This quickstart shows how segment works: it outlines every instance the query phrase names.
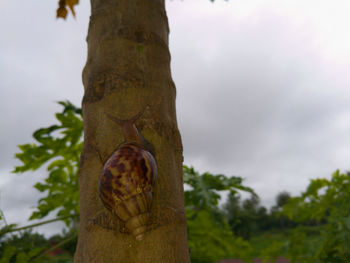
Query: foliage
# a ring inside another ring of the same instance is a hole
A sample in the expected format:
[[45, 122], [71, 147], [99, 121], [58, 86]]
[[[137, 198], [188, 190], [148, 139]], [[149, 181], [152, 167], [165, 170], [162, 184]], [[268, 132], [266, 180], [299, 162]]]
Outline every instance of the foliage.
[[257, 196], [252, 189], [242, 185], [242, 178], [233, 176], [229, 178], [221, 174], [215, 175], [208, 173], [200, 174], [191, 167], [183, 166], [184, 183], [192, 188], [185, 191], [185, 198], [188, 233], [188, 239], [191, 256], [191, 262], [211, 263], [223, 258], [227, 258], [232, 257], [250, 260], [252, 249], [247, 241], [245, 241], [241, 238], [234, 235], [229, 226], [223, 212], [218, 207], [221, 196], [220, 191], [229, 191], [230, 194], [237, 194], [239, 189], [250, 193], [254, 196]]
[[46, 194], [46, 196], [40, 199], [35, 211], [31, 215], [30, 219], [40, 219], [45, 217], [52, 211], [57, 210], [57, 216], [67, 217], [64, 220], [68, 226], [73, 223], [79, 213], [78, 169], [81, 150], [82, 150], [82, 141], [83, 125], [81, 117], [81, 110], [77, 108], [69, 102], [59, 102], [64, 108], [62, 112], [56, 114], [56, 118], [60, 123], [46, 128], [42, 128], [34, 132], [33, 136], [37, 143], [20, 145], [21, 152], [15, 155], [23, 164], [14, 168], [14, 173], [22, 173], [31, 170], [36, 170], [47, 164], [48, 176], [43, 182], [37, 182], [34, 186], [37, 190]]
[[66, 231], [64, 229], [62, 234], [57, 234], [49, 238], [49, 242], [53, 244], [58, 244], [63, 242], [62, 246], [61, 247], [70, 254], [72, 255], [74, 254], [77, 243], [77, 235], [75, 231], [76, 230], [72, 230]]
[[0, 239], [1, 240], [0, 249], [0, 263], [26, 263], [30, 262], [37, 263], [66, 263], [73, 262], [73, 254], [72, 247], [76, 245], [77, 238], [76, 234], [69, 232], [62, 235], [56, 235], [48, 240], [43, 235], [31, 232], [33, 231], [27, 229], [28, 230], [18, 232], [9, 236], [2, 235]]
[[285, 241], [287, 240], [289, 235], [288, 231], [283, 232], [278, 229], [276, 230], [270, 230], [256, 233], [249, 241], [254, 250], [253, 255], [256, 258], [260, 258], [268, 254], [270, 258], [276, 258], [282, 256], [286, 257], [286, 251], [280, 246], [283, 246]]
[[23, 232], [19, 232], [19, 234], [6, 238], [3, 236], [0, 237], [1, 242], [0, 245], [0, 263], [26, 263], [28, 262], [47, 247], [48, 243], [46, 239], [41, 235], [36, 233], [34, 234], [27, 230], [27, 231]]
[[186, 213], [187, 217], [188, 235], [188, 241], [190, 250], [191, 262], [194, 263], [212, 263], [224, 258], [239, 258], [249, 260], [252, 253], [252, 249], [249, 243], [241, 238], [234, 235], [227, 224], [217, 224], [213, 215], [206, 210], [202, 210], [196, 213], [195, 211], [187, 210]]
[[240, 196], [232, 192], [228, 197], [228, 198], [223, 207], [229, 224], [232, 231], [237, 235], [246, 239], [250, 239], [254, 235], [269, 228], [271, 223], [271, 218], [267, 213], [267, 209], [260, 205], [260, 201], [257, 195], [253, 195], [248, 199], [241, 201]]
[[[350, 262], [350, 252], [349, 248], [350, 230], [350, 173], [342, 174], [337, 170], [332, 176], [330, 180], [326, 179], [313, 179], [307, 188], [307, 190], [298, 197], [290, 198], [287, 203], [283, 208], [282, 213], [297, 221], [300, 225], [293, 230], [289, 240], [282, 245], [288, 252], [289, 256], [293, 262], [307, 263]], [[306, 222], [308, 224], [313, 221], [313, 225], [317, 225], [318, 233], [316, 238], [310, 238], [302, 225]]]
[[201, 175], [195, 171], [193, 167], [188, 167], [184, 165], [183, 168], [184, 183], [190, 186], [192, 189], [185, 192], [185, 202], [187, 208], [191, 208], [195, 210], [215, 210], [219, 203], [221, 196], [218, 192], [223, 191], [228, 191], [232, 194], [237, 193], [238, 190], [245, 191], [250, 193], [255, 196], [256, 196], [255, 192], [250, 188], [242, 185], [243, 178], [239, 177], [233, 176], [229, 178], [222, 174], [216, 175], [211, 174], [207, 172]]
[[278, 209], [282, 209], [287, 203], [291, 196], [289, 192], [285, 191], [283, 191], [279, 193], [276, 197], [276, 205]]
[[295, 226], [295, 222], [289, 218], [284, 214], [281, 212], [283, 208], [288, 202], [288, 201], [291, 197], [290, 193], [286, 191], [281, 191], [283, 192], [279, 192], [275, 199], [276, 200], [276, 204], [272, 207], [270, 213], [270, 217], [271, 223], [277, 226], [278, 224], [280, 229], [284, 231], [286, 228], [290, 228], [294, 226]]

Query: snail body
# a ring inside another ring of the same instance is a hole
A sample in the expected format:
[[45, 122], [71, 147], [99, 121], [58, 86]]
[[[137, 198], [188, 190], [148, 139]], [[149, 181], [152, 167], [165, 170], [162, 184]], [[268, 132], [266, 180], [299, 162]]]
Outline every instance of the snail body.
[[104, 206], [113, 214], [125, 222], [125, 227], [132, 233], [136, 240], [142, 240], [147, 229], [147, 223], [150, 216], [150, 212], [153, 196], [153, 187], [157, 177], [157, 167], [156, 162], [152, 154], [148, 151], [144, 145], [144, 139], [139, 133], [134, 123], [141, 113], [130, 120], [123, 121], [107, 115], [110, 118], [122, 126], [123, 133], [125, 141], [117, 148], [105, 163], [99, 181], [99, 196]]

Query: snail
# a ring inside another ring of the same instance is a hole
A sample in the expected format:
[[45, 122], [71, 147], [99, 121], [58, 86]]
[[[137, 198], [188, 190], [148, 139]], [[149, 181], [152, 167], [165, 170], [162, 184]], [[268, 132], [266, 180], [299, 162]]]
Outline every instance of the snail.
[[124, 142], [114, 151], [104, 165], [100, 176], [98, 189], [100, 198], [105, 208], [124, 222], [126, 227], [138, 241], [142, 240], [147, 229], [147, 223], [150, 217], [150, 212], [153, 196], [153, 187], [157, 177], [157, 167], [155, 159], [151, 153], [145, 148], [147, 143], [136, 127], [135, 122], [143, 113], [145, 109], [130, 119], [126, 120], [120, 120], [106, 113], [105, 113], [110, 119], [119, 124], [122, 128], [124, 138]]

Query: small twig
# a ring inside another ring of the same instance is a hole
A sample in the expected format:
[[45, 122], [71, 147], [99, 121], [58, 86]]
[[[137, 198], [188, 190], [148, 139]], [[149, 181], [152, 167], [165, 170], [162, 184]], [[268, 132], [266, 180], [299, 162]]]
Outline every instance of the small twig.
[[51, 252], [64, 245], [75, 239], [77, 237], [78, 233], [76, 233], [70, 237], [63, 240], [57, 244], [45, 250], [40, 252], [29, 260], [29, 262], [33, 262], [37, 261], [37, 260], [42, 258]]
[[0, 217], [1, 215], [3, 222], [4, 220], [5, 226], [8, 226], [8, 224], [4, 214], [2, 210], [0, 208]]

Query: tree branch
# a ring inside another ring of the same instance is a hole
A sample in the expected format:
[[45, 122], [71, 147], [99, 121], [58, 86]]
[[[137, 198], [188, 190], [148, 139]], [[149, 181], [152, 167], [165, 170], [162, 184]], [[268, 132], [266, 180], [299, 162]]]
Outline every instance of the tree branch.
[[67, 218], [76, 217], [79, 215], [69, 215], [71, 216], [66, 216], [60, 217], [53, 219], [49, 220], [34, 224], [21, 227], [18, 228], [8, 229], [5, 230], [0, 232], [0, 236], [9, 233], [24, 230], [30, 228], [31, 228], [42, 225], [58, 221], [66, 219]]

